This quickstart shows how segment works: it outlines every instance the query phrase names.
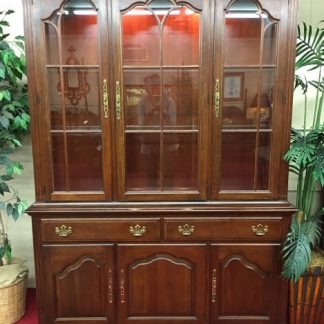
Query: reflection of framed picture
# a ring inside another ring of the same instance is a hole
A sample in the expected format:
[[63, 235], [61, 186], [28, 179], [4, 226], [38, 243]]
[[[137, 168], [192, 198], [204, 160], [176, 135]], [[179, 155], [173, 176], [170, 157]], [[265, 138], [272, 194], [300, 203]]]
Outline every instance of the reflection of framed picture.
[[135, 86], [126, 86], [126, 103], [128, 107], [135, 106], [137, 106], [138, 105], [142, 98], [146, 96], [146, 93], [145, 86], [139, 86], [133, 85]]
[[242, 101], [244, 97], [244, 73], [242, 72], [233, 72], [229, 73], [225, 73], [224, 76], [224, 101], [228, 101], [235, 102]]

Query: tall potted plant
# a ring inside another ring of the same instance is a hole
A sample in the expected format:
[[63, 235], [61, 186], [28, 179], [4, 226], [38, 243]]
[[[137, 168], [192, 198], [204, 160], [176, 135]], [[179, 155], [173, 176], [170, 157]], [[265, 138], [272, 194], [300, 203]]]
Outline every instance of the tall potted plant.
[[[324, 214], [324, 208], [315, 204], [316, 190], [324, 187], [324, 115], [323, 111], [324, 91], [324, 78], [323, 74], [324, 58], [324, 29], [321, 21], [316, 28], [304, 23], [298, 26], [296, 56], [295, 89], [301, 89], [304, 98], [303, 125], [302, 130], [292, 129], [291, 136], [291, 145], [284, 158], [289, 164], [290, 171], [297, 176], [297, 183], [296, 206], [299, 210], [294, 216], [283, 249], [284, 266], [282, 273], [284, 278], [291, 280], [290, 306], [290, 323], [324, 323], [324, 316], [320, 310], [320, 300], [314, 301], [317, 295], [321, 298], [322, 292], [316, 290], [315, 280], [324, 280], [323, 272], [324, 266], [324, 261], [318, 253], [314, 252], [322, 234], [321, 229], [321, 218]], [[295, 290], [303, 286], [306, 287], [306, 283], [301, 285], [300, 281], [309, 281], [313, 284], [308, 288], [308, 295], [300, 291], [297, 295]], [[311, 89], [315, 90], [315, 104], [309, 104], [309, 94]], [[315, 79], [310, 80], [302, 75], [305, 70], [307, 74], [316, 75]], [[310, 111], [313, 111], [310, 128], [307, 118], [310, 118]], [[323, 274], [315, 279], [308, 275]], [[306, 301], [307, 295], [312, 300]], [[312, 310], [310, 304], [315, 304]], [[323, 267], [321, 271], [321, 261]]]
[[0, 194], [2, 198], [0, 201], [0, 272], [1, 276], [0, 295], [0, 323], [12, 323], [18, 320], [24, 314], [24, 303], [26, 287], [26, 275], [14, 282], [7, 285], [8, 281], [5, 273], [13, 270], [19, 272], [21, 268], [10, 265], [11, 261], [11, 249], [9, 240], [5, 231], [4, 222], [2, 217], [6, 214], [16, 220], [24, 211], [27, 207], [26, 202], [20, 199], [17, 189], [12, 186], [11, 183], [15, 176], [20, 174], [23, 168], [19, 161], [14, 161], [9, 157], [15, 150], [21, 146], [21, 141], [28, 129], [30, 119], [28, 111], [28, 106], [27, 87], [25, 78], [26, 74], [26, 63], [23, 37], [19, 36], [10, 41], [10, 34], [7, 30], [9, 26], [8, 17], [15, 11], [9, 10], [0, 12]]

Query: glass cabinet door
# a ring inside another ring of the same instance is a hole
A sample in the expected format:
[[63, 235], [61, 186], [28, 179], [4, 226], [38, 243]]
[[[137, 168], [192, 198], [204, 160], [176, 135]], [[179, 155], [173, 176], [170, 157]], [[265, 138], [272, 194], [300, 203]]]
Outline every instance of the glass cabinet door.
[[250, 199], [256, 195], [269, 198], [275, 194], [274, 182], [272, 180], [275, 175], [275, 170], [270, 166], [275, 165], [274, 160], [278, 158], [273, 149], [274, 136], [275, 114], [281, 108], [276, 97], [276, 90], [279, 86], [277, 81], [278, 57], [283, 54], [278, 53], [279, 36], [279, 25], [283, 33], [285, 22], [280, 19], [281, 12], [277, 9], [285, 5], [283, 1], [274, 1], [272, 12], [264, 9], [256, 0], [236, 0], [227, 5], [228, 1], [224, 1], [225, 6], [223, 31], [223, 55], [222, 62], [223, 66], [218, 75], [223, 75], [215, 81], [215, 90], [220, 92], [220, 111], [218, 125], [219, 130], [217, 144], [219, 155], [215, 164], [214, 177], [218, 177], [217, 184], [214, 189], [214, 197], [229, 199], [237, 197]]
[[117, 38], [119, 42], [119, 49], [122, 54], [117, 65], [121, 68], [116, 73], [116, 127], [119, 141], [117, 141], [118, 177], [118, 194], [121, 199], [131, 200], [146, 199], [169, 199], [202, 199], [205, 195], [203, 184], [205, 168], [202, 153], [206, 151], [202, 138], [203, 118], [201, 114], [202, 107], [206, 108], [205, 98], [202, 98], [202, 86], [206, 67], [202, 63], [206, 54], [202, 44], [206, 37], [202, 32], [206, 17], [205, 9], [191, 5], [191, 0], [182, 5], [170, 0], [152, 0], [142, 4], [131, 4], [128, 0], [119, 2]]
[[103, 157], [109, 154], [109, 145], [106, 134], [110, 128], [108, 122], [109, 102], [102, 102], [101, 98], [107, 95], [107, 82], [104, 78], [107, 74], [107, 67], [101, 67], [102, 57], [107, 56], [107, 49], [100, 47], [100, 27], [104, 27], [107, 23], [106, 19], [107, 9], [104, 0], [93, 1], [85, 0], [68, 0], [59, 5], [48, 17], [42, 19], [44, 33], [46, 54], [47, 98], [47, 104], [49, 113], [50, 143], [50, 151], [52, 171], [48, 173], [51, 178], [51, 199], [57, 199], [80, 200], [84, 199], [93, 200], [109, 198], [111, 189], [103, 182], [110, 182], [109, 175], [106, 170], [109, 159]]

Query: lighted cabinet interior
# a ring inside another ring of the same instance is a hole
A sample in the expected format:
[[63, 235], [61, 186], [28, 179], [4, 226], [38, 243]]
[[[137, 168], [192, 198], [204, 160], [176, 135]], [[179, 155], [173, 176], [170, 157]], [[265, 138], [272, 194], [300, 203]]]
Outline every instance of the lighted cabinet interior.
[[[281, 159], [289, 143], [296, 5], [294, 0], [156, 0], [144, 1], [122, 0], [29, 0], [24, 3], [30, 98], [32, 117], [36, 191], [36, 203], [28, 210], [33, 219], [37, 276], [41, 324], [79, 321], [124, 324], [128, 322], [139, 323], [286, 323], [286, 284], [280, 280], [280, 245], [286, 232], [293, 209], [287, 201], [287, 167]], [[80, 288], [85, 273], [89, 268], [91, 278]], [[85, 304], [83, 298], [91, 293], [94, 299]], [[96, 283], [92, 290], [87, 288], [90, 280]], [[173, 275], [181, 272], [181, 280], [177, 281]]]

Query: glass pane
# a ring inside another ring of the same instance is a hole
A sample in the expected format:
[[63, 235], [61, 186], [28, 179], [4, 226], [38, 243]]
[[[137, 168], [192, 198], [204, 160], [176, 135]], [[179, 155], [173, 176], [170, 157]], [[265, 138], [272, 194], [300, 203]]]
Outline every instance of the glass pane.
[[60, 69], [58, 68], [49, 68], [47, 74], [48, 72], [48, 100], [50, 112], [51, 125], [51, 129], [53, 130], [58, 129], [62, 129], [63, 127], [62, 110], [62, 102], [61, 93], [58, 88], [60, 81]]
[[[267, 129], [272, 127], [272, 119], [273, 97], [273, 93], [275, 78], [275, 69], [269, 68], [265, 68], [255, 74], [261, 75], [261, 80], [260, 95], [258, 94], [258, 90], [253, 86], [250, 92], [250, 88], [248, 88], [247, 93], [247, 103], [246, 116], [249, 124], [254, 127], [265, 128]], [[252, 73], [250, 76], [252, 77]]]
[[257, 164], [258, 162], [258, 169], [257, 186], [256, 190], [265, 190], [269, 189], [269, 167], [270, 155], [271, 137], [272, 133], [259, 133], [259, 140], [258, 159]]
[[51, 25], [49, 22], [45, 22], [45, 29], [46, 51], [46, 63], [49, 64], [56, 65], [60, 64], [59, 53], [59, 47], [57, 29], [55, 28], [57, 25], [59, 15], [57, 13], [51, 20]]
[[160, 134], [126, 134], [126, 186], [127, 190], [160, 190], [160, 138]]
[[123, 65], [160, 65], [160, 34], [158, 22], [153, 13], [147, 8], [140, 6], [141, 7], [136, 7], [122, 16], [123, 44]]
[[265, 27], [264, 34], [264, 39], [263, 60], [263, 65], [267, 65], [274, 64], [276, 63], [277, 53], [277, 29], [278, 27], [276, 23], [271, 24], [271, 23], [267, 17], [264, 17], [263, 19]]
[[197, 163], [198, 147], [198, 134], [178, 134], [174, 133], [172, 134], [164, 134], [164, 138], [163, 143], [164, 143], [163, 156], [163, 186], [164, 190], [191, 190], [197, 189], [198, 177]]
[[172, 10], [166, 19], [163, 29], [163, 65], [199, 65], [200, 24], [200, 15], [188, 8], [184, 6], [180, 8]]
[[225, 65], [255, 65], [260, 63], [260, 46], [262, 22], [261, 16], [257, 12], [258, 9], [254, 1], [248, 0], [239, 0], [234, 2], [226, 14], [225, 25], [225, 34], [224, 39], [225, 49]]
[[222, 190], [253, 190], [254, 186], [255, 156], [256, 133], [242, 133], [239, 132], [235, 133], [222, 133], [222, 149], [221, 172], [221, 181], [220, 186]]
[[157, 70], [140, 70], [124, 71], [124, 97], [126, 117], [126, 125], [128, 129], [134, 128], [137, 129], [159, 129], [160, 124], [161, 100], [161, 85], [160, 70], [156, 69]]
[[[66, 114], [66, 126], [69, 128], [99, 128], [100, 124], [99, 97], [100, 99], [98, 85], [99, 82], [97, 70], [84, 68], [82, 69], [67, 68], [63, 70], [64, 90], [65, 97], [64, 95]], [[59, 91], [63, 91], [60, 82], [57, 87]]]
[[60, 68], [48, 68], [48, 97], [51, 116], [51, 129], [63, 129], [62, 102], [62, 91], [64, 88], [64, 100], [66, 115], [65, 124], [66, 128], [99, 128], [100, 124], [100, 120], [98, 84], [98, 72], [94, 69], [63, 69], [63, 79], [64, 87], [61, 86], [60, 75]]
[[97, 21], [97, 13], [96, 11], [87, 0], [69, 0], [64, 7], [64, 14], [62, 14], [61, 25], [62, 47], [62, 64], [73, 65], [77, 65], [84, 64], [89, 65], [94, 64], [98, 64], [98, 55], [97, 51], [98, 47], [97, 32], [98, 34]]
[[64, 152], [64, 138], [62, 133], [56, 133], [52, 134], [52, 149], [53, 169], [54, 187], [54, 191], [64, 191], [67, 189], [66, 184], [67, 177], [65, 165]]
[[163, 123], [164, 129], [197, 129], [197, 124], [198, 96], [199, 70], [194, 70], [175, 69], [171, 70], [165, 70], [163, 73]]
[[86, 133], [82, 134], [67, 134], [68, 161], [69, 173], [69, 190], [82, 190], [86, 191], [91, 190], [103, 190], [102, 175], [102, 151], [101, 134]]

